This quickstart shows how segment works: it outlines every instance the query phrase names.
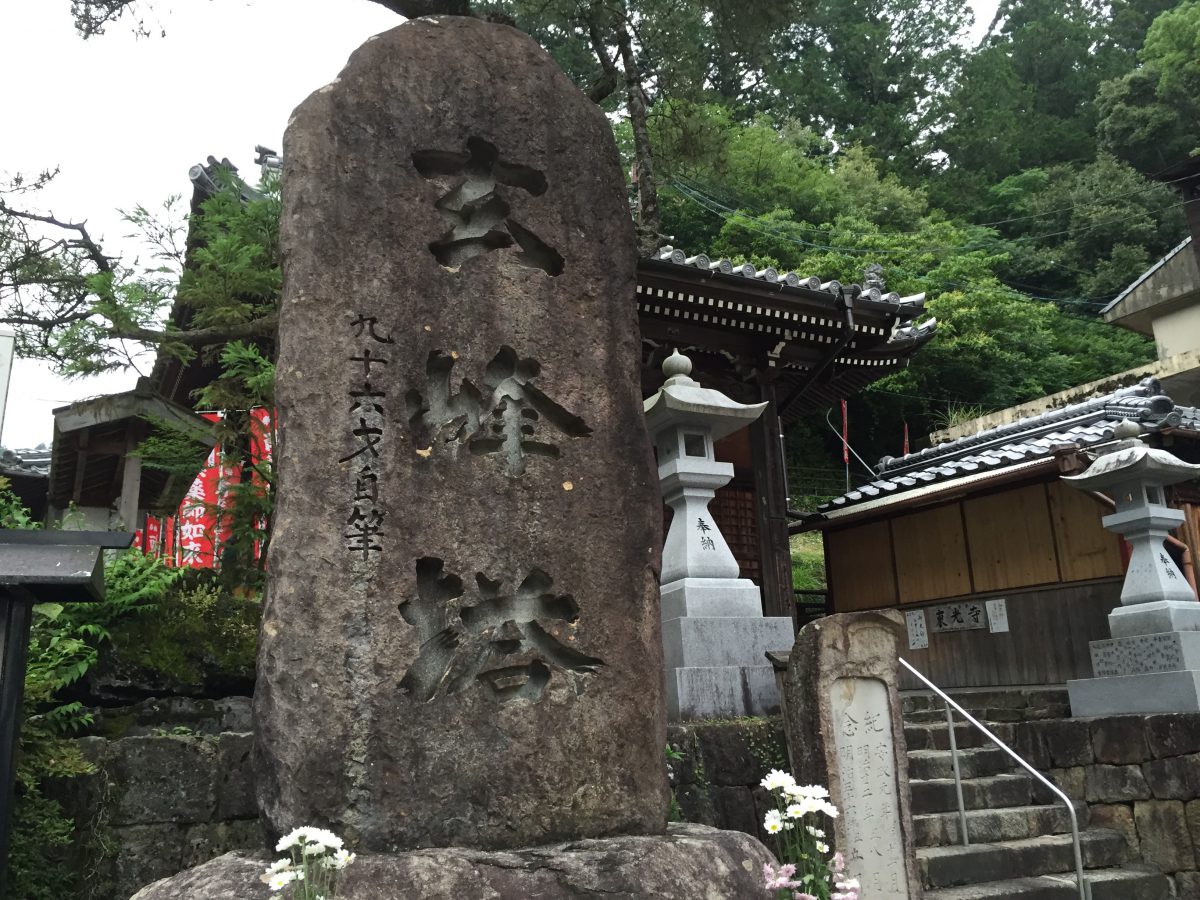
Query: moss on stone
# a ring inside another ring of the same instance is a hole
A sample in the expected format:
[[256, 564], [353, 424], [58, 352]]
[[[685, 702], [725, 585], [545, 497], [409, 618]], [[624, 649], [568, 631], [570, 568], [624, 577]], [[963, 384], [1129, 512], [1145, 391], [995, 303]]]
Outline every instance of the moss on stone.
[[120, 671], [136, 670], [184, 685], [196, 685], [211, 680], [245, 679], [253, 676], [261, 605], [258, 599], [236, 596], [223, 589], [209, 572], [190, 575], [176, 585], [155, 609], [115, 626], [112, 635], [112, 665]]

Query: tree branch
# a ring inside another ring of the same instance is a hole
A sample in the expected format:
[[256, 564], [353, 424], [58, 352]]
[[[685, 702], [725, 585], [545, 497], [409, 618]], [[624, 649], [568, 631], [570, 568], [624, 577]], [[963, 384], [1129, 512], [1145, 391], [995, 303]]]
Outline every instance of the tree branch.
[[651, 256], [660, 244], [661, 216], [655, 179], [653, 154], [648, 125], [648, 102], [641, 80], [626, 21], [622, 19], [616, 26], [616, 36], [625, 76], [627, 102], [633, 134], [636, 166], [636, 184], [638, 196], [638, 249], [642, 256]]
[[120, 328], [113, 326], [108, 329], [108, 336], [115, 339], [133, 340], [153, 344], [180, 344], [194, 348], [209, 346], [250, 338], [273, 336], [278, 323], [277, 315], [273, 313], [242, 324], [233, 326], [220, 326], [184, 331], [166, 331], [136, 327]]
[[602, 73], [588, 90], [587, 95], [590, 100], [598, 105], [615, 91], [619, 83], [619, 74], [613, 60], [609, 55], [602, 39], [598, 21], [598, 3], [592, 2], [587, 20], [589, 39], [593, 50], [602, 69]]
[[100, 246], [91, 237], [86, 228], [86, 221], [81, 223], [64, 222], [51, 215], [42, 215], [12, 208], [0, 200], [0, 214], [5, 214], [17, 219], [51, 225], [60, 229], [75, 232], [80, 236], [65, 243], [72, 248], [82, 250], [100, 272], [111, 274], [113, 270], [112, 262], [115, 259], [104, 254]]

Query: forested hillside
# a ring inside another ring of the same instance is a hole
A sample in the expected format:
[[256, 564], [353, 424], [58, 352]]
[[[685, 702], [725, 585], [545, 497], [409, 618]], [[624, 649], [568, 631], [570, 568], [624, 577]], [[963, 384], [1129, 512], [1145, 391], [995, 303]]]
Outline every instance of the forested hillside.
[[[534, 33], [595, 98], [609, 73], [614, 92], [601, 102], [620, 114], [617, 132], [635, 174], [651, 163], [663, 241], [686, 249], [860, 283], [865, 264], [880, 263], [889, 288], [906, 295], [926, 291], [940, 334], [909, 368], [850, 401], [850, 441], [868, 462], [900, 451], [905, 421], [915, 439], [953, 418], [1007, 406], [1135, 366], [1154, 358], [1151, 343], [1096, 319], [1099, 309], [1186, 234], [1180, 196], [1152, 176], [1200, 148], [1200, 8], [1198, 0], [1003, 0], [979, 45], [969, 44], [970, 9], [951, 0], [841, 0], [835, 4], [770, 0], [747, 8], [724, 3], [632, 0], [620, 16], [611, 4], [512, 0], [495, 5]], [[818, 417], [791, 433], [792, 463], [809, 471], [839, 467], [838, 440]], [[637, 92], [645, 98], [649, 160], [638, 140]], [[625, 31], [637, 52], [632, 65], [606, 48], [620, 46]], [[840, 480], [817, 473], [803, 495]]]

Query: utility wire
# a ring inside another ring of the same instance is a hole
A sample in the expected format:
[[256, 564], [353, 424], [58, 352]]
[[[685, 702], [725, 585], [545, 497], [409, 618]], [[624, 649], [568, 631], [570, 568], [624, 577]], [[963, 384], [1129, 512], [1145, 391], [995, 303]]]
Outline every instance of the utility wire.
[[825, 422], [830, 429], [839, 439], [839, 440], [867, 470], [873, 478], [878, 477], [878, 473], [854, 449], [849, 442], [835, 426], [831, 423], [829, 418], [832, 413], [832, 407], [826, 411]]
[[[894, 250], [867, 250], [818, 244], [790, 236], [774, 230], [757, 227], [753, 221], [748, 219], [744, 224], [748, 229], [791, 243], [810, 248], [875, 256], [916, 256], [926, 252], [968, 252], [973, 249], [968, 245], [957, 248], [950, 247], [908, 251]], [[1019, 297], [1070, 305], [1080, 305], [1101, 308], [1107, 304], [1108, 300], [1096, 301], [1080, 298], [1056, 298], [1028, 294], [999, 282], [994, 287]], [[908, 277], [928, 284], [945, 285], [967, 289], [978, 286], [967, 283], [950, 280], [938, 279], [907, 272], [901, 267], [894, 268]], [[699, 198], [688, 198], [726, 220], [736, 211], [725, 208], [725, 212], [712, 208]]]
[[[1170, 181], [1160, 182], [1139, 189], [1118, 194], [1113, 194], [1090, 201], [1057, 208], [1027, 215], [979, 223], [971, 222], [963, 223], [968, 227], [985, 228], [1053, 215], [1063, 212], [1103, 205], [1111, 200], [1142, 194], [1186, 180], [1193, 176], [1184, 176]], [[887, 232], [874, 232], [846, 231], [841, 233], [854, 236], [872, 237], [920, 234], [919, 230], [898, 230]], [[708, 190], [710, 197], [713, 189], [685, 176], [672, 176], [671, 183], [684, 182], [690, 189], [703, 193]], [[821, 231], [821, 226], [797, 223], [795, 227], [813, 231]], [[742, 199], [726, 192], [726, 196], [740, 204]], [[756, 214], [762, 214], [760, 205]], [[750, 204], [743, 207], [750, 210]]]
[[[837, 252], [876, 255], [892, 255], [909, 256], [926, 253], [968, 252], [988, 248], [985, 244], [917, 248], [913, 249], [887, 248], [858, 248], [815, 243], [788, 236], [776, 231], [759, 227], [749, 223], [742, 223], [750, 229], [809, 247]], [[670, 182], [686, 197], [726, 220], [732, 215], [745, 215], [740, 210], [727, 206], [676, 181]], [[1076, 235], [1122, 221], [1127, 217], [1121, 216], [1079, 227], [1052, 232], [1028, 235], [1010, 239], [1001, 238], [1005, 243], [1012, 244], [1067, 234]], [[1163, 212], [1186, 205], [1189, 201], [1181, 201], [1150, 212]], [[910, 232], [878, 232], [870, 236], [882, 238], [894, 235], [906, 235]], [[794, 223], [788, 223], [803, 228]]]

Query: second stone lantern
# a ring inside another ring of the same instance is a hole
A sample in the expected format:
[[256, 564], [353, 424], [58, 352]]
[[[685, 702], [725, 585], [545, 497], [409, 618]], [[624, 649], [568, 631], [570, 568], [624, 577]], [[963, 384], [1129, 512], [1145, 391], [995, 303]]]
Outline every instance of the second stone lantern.
[[673, 515], [664, 546], [661, 585], [664, 655], [668, 712], [671, 719], [761, 715], [778, 712], [780, 704], [772, 667], [765, 661], [765, 651], [791, 648], [794, 637], [791, 617], [763, 617], [759, 587], [741, 576], [737, 562], [707, 508], [716, 491], [733, 479], [733, 465], [715, 460], [714, 442], [751, 424], [767, 404], [739, 404], [716, 390], [706, 389], [690, 377], [691, 360], [675, 351], [662, 365], [667, 379], [661, 390], [645, 401], [646, 422], [657, 451], [662, 494]]

